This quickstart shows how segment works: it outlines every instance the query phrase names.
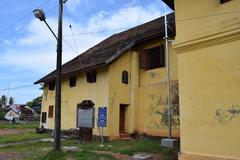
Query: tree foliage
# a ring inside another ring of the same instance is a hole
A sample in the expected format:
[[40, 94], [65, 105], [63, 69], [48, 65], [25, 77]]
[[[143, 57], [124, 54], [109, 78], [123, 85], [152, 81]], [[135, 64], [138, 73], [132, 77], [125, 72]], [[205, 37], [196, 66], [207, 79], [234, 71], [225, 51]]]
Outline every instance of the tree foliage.
[[7, 101], [8, 99], [6, 95], [2, 95], [1, 99], [1, 103], [4, 107], [5, 106], [7, 105]]
[[42, 101], [42, 96], [40, 96], [33, 99], [33, 100], [26, 103], [27, 105], [28, 106], [32, 108], [33, 108], [39, 115], [41, 111]]
[[13, 105], [15, 101], [13, 97], [10, 97], [9, 100], [9, 105]]

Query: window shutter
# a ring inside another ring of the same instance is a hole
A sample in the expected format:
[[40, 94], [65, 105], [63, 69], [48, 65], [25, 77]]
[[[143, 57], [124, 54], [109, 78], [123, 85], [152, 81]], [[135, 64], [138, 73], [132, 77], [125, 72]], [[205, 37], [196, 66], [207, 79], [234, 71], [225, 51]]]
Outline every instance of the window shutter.
[[48, 117], [49, 118], [53, 118], [53, 106], [49, 106]]
[[149, 59], [148, 55], [148, 51], [144, 49], [143, 48], [140, 52], [139, 57], [139, 65], [141, 69], [148, 69], [149, 68], [149, 64], [148, 61], [149, 63], [148, 57]]
[[46, 123], [46, 115], [47, 113], [46, 112], [42, 112], [41, 115], [41, 121], [42, 123]]

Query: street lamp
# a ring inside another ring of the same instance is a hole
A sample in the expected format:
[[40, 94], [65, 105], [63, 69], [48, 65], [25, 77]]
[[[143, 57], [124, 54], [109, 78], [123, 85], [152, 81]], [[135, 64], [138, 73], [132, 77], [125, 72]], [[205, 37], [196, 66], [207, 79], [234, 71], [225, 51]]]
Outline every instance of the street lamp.
[[54, 150], [60, 150], [61, 148], [61, 81], [62, 77], [61, 73], [62, 61], [62, 21], [63, 5], [63, 1], [61, 0], [59, 0], [59, 6], [58, 25], [58, 36], [55, 34], [46, 21], [46, 17], [44, 11], [41, 9], [37, 9], [33, 10], [33, 12], [34, 16], [45, 23], [52, 33], [56, 39], [57, 41], [57, 56], [56, 75], [56, 80], [55, 105], [55, 116], [54, 135]]

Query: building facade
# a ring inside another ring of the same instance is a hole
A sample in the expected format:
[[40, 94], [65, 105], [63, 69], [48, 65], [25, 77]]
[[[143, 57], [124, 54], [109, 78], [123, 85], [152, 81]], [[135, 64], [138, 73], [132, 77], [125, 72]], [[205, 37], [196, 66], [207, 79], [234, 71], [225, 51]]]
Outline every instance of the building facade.
[[[107, 107], [107, 126], [104, 130], [104, 136], [114, 139], [121, 137], [121, 134], [142, 133], [153, 136], [168, 136], [166, 100], [167, 98], [166, 66], [165, 58], [164, 33], [164, 17], [160, 18], [120, 33], [114, 35], [106, 39], [77, 57], [63, 65], [62, 96], [62, 129], [67, 129], [76, 128], [77, 112], [77, 105], [84, 101], [89, 100], [93, 102], [95, 110], [95, 116], [93, 134], [99, 135], [97, 124], [98, 107]], [[42, 106], [42, 114], [41, 123], [45, 128], [54, 129], [54, 123], [55, 85], [54, 80], [55, 72], [52, 72], [35, 83], [44, 83], [44, 88]], [[177, 57], [175, 51], [169, 44], [170, 62], [172, 98], [172, 103], [175, 110], [173, 118], [173, 136], [179, 137], [178, 97], [178, 86]], [[174, 39], [175, 35], [175, 27], [174, 14], [169, 14], [168, 18], [171, 29], [169, 33], [170, 38]]]
[[[175, 0], [174, 2], [176, 21], [176, 40], [174, 46], [178, 56], [178, 69], [180, 104], [180, 117], [181, 127], [180, 131], [181, 145], [181, 151], [179, 155], [180, 160], [240, 160], [240, 139], [239, 134], [240, 130], [239, 126], [240, 122], [240, 67], [239, 63], [240, 59], [240, 0]], [[173, 1], [165, 1], [172, 7]]]

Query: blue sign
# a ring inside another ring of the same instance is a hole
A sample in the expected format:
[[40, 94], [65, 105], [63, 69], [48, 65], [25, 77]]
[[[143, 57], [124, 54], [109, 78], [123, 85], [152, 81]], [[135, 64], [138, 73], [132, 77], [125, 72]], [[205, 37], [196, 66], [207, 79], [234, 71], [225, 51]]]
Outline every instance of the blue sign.
[[98, 125], [97, 123], [98, 127], [106, 127], [107, 125], [107, 107], [99, 107], [98, 110]]

